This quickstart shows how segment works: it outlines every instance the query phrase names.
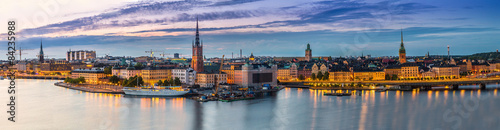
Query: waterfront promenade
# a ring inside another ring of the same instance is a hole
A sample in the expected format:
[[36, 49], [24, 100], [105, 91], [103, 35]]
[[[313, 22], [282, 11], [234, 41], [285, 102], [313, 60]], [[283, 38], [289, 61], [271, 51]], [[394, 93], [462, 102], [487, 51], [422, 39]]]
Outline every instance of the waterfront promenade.
[[86, 92], [99, 93], [105, 93], [120, 94], [124, 94], [124, 93], [121, 86], [109, 85], [104, 85], [86, 84], [77, 84], [79, 85], [65, 83], [61, 82], [55, 82], [54, 85], [71, 89], [78, 90]]

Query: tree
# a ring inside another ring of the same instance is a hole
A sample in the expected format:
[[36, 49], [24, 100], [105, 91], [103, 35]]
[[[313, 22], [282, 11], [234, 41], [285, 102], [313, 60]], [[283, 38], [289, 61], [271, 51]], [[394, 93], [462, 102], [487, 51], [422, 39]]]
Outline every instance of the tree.
[[104, 74], [111, 74], [112, 72], [112, 66], [107, 66], [109, 67], [105, 67], [104, 70]]
[[167, 79], [165, 79], [163, 83], [163, 86], [170, 86], [170, 81]]
[[299, 75], [298, 79], [300, 80], [304, 80], [305, 79], [303, 75], [301, 75], [303, 74]]
[[320, 80], [321, 80], [323, 76], [322, 72], [320, 71], [317, 72], [319, 73], [315, 76]]
[[316, 76], [315, 73], [312, 73], [311, 75], [311, 79], [314, 80], [316, 80]]
[[391, 80], [391, 76], [388, 74], [385, 75], [385, 80]]
[[120, 79], [115, 75], [114, 75], [110, 77], [109, 82], [114, 83], [118, 83]]
[[142, 68], [143, 66], [141, 62], [138, 62], [133, 66], [137, 68]]
[[174, 85], [176, 86], [180, 86], [181, 84], [181, 82], [179, 78], [177, 76], [174, 80]]
[[323, 80], [329, 80], [329, 72], [325, 72], [325, 74], [323, 76]]
[[163, 84], [162, 80], [160, 80], [156, 83], [158, 86], [162, 86]]
[[392, 75], [392, 80], [397, 80], [398, 78], [399, 77], [395, 74]]
[[80, 83], [86, 83], [85, 78], [83, 77], [79, 77], [78, 79], [77, 77], [77, 82]]

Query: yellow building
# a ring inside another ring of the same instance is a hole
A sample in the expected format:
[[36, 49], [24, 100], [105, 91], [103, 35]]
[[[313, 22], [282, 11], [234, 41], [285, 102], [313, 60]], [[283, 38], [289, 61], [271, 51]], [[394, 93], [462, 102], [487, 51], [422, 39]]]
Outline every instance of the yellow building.
[[282, 68], [278, 69], [278, 80], [281, 80], [286, 81], [290, 79], [291, 79], [290, 70], [291, 69], [285, 68]]
[[168, 68], [152, 67], [148, 67], [141, 70], [141, 75], [144, 81], [145, 85], [153, 85], [159, 81], [160, 80], [164, 81], [162, 80], [170, 79], [172, 76], [172, 69]]
[[398, 76], [402, 79], [421, 78], [420, 77], [419, 66], [413, 63], [404, 63], [406, 64], [402, 64], [401, 69], [401, 74]]
[[217, 83], [227, 83], [227, 75], [224, 73], [223, 72], [220, 76], [218, 73], [207, 73], [201, 72], [203, 73], [197, 73], [196, 80], [196, 84], [200, 85], [200, 87], [214, 87], [216, 82], [216, 79], [214, 78], [217, 78]]
[[103, 70], [99, 69], [75, 69], [77, 70], [73, 70], [71, 74], [71, 78], [75, 79], [80, 77], [84, 77], [87, 83], [93, 84], [97, 84], [100, 78], [103, 78], [107, 75], [105, 75]]
[[432, 70], [436, 75], [436, 77], [440, 77], [453, 78], [459, 78], [459, 67], [455, 65], [442, 65], [440, 66], [434, 66], [433, 65]]
[[353, 74], [353, 79], [358, 80], [366, 81], [367, 80], [385, 80], [385, 72], [383, 71], [354, 71]]
[[235, 76], [235, 70], [241, 70], [241, 66], [237, 65], [225, 65], [221, 71], [225, 73], [226, 73], [227, 77], [227, 83], [232, 84], [234, 84]]
[[333, 71], [329, 72], [329, 80], [332, 81], [351, 81], [351, 74], [353, 74], [349, 71]]

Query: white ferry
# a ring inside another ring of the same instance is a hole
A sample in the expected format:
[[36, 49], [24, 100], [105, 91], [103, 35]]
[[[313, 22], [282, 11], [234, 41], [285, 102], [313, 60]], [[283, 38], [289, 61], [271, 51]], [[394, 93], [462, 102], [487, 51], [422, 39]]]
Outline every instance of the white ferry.
[[161, 87], [157, 88], [151, 87], [139, 87], [141, 88], [135, 87], [125, 87], [122, 89], [126, 95], [148, 96], [181, 96], [186, 94], [190, 91], [182, 88], [183, 87], [177, 86], [167, 86], [165, 87]]

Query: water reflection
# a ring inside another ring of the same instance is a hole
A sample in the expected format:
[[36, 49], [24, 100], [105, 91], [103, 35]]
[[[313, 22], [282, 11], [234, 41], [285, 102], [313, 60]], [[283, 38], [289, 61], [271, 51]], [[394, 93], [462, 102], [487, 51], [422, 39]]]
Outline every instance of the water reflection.
[[[497, 97], [499, 90], [442, 90], [422, 91], [418, 90], [408, 91], [389, 91], [383, 92], [355, 90], [352, 96], [337, 97], [322, 95], [328, 92], [342, 92], [333, 90], [317, 90], [286, 88], [276, 94], [272, 94], [258, 99], [233, 102], [208, 102], [200, 103], [189, 99], [176, 97], [143, 97], [125, 96], [118, 94], [101, 94], [84, 92], [53, 86], [54, 81], [25, 80], [20, 85], [19, 102], [23, 104], [19, 109], [22, 114], [22, 119], [13, 126], [9, 126], [5, 129], [345, 129], [448, 129], [453, 124], [443, 119], [443, 112], [450, 109], [455, 105], [463, 105], [465, 99], [481, 98], [479, 106], [476, 110], [469, 111], [470, 117], [464, 118], [460, 128], [469, 129], [488, 129], [491, 124], [483, 125], [477, 125], [477, 121], [483, 120], [488, 116], [488, 120], [499, 121], [500, 113], [491, 111], [500, 107]], [[5, 95], [0, 95], [0, 99], [6, 99]]]

